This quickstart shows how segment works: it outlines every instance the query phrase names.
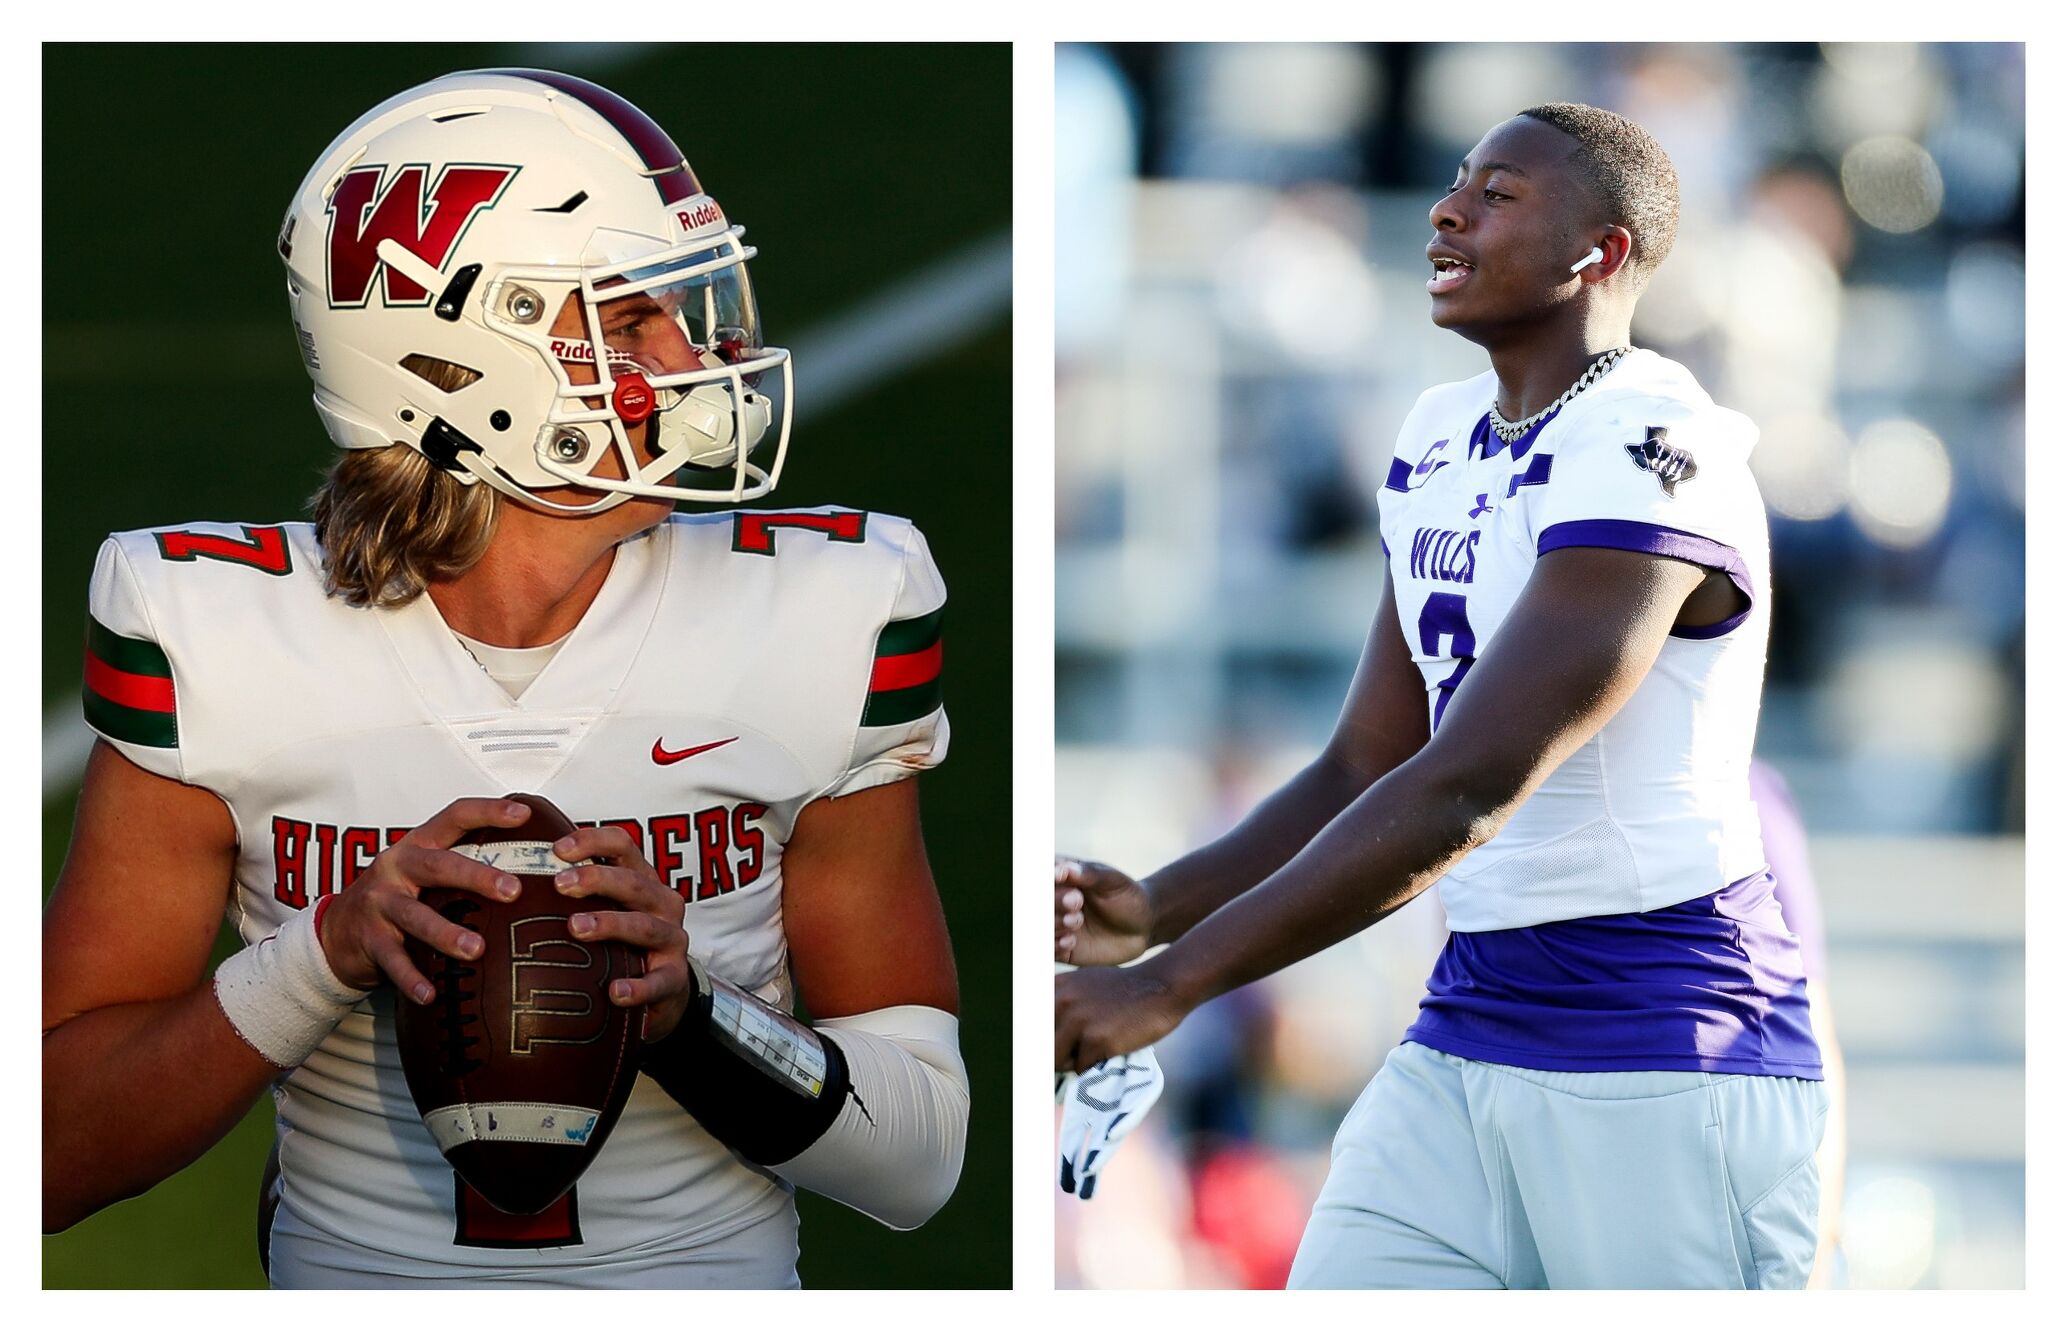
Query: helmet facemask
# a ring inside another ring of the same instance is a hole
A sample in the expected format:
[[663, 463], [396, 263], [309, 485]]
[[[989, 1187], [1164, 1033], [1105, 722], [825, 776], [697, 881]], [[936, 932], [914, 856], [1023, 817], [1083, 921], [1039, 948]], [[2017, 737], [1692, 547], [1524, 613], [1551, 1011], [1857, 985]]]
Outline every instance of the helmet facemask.
[[[556, 381], [556, 402], [535, 437], [534, 462], [540, 470], [575, 486], [628, 496], [734, 503], [766, 493], [777, 481], [787, 442], [791, 382], [787, 350], [766, 347], [744, 262], [754, 255], [736, 228], [702, 240], [635, 255], [626, 250], [650, 246], [646, 237], [599, 230], [574, 285], [557, 269], [507, 269], [486, 293], [482, 311], [486, 325], [541, 353]], [[521, 498], [551, 508], [589, 510], [521, 491]], [[606, 452], [617, 456], [615, 477], [596, 473]], [[644, 448], [634, 446], [631, 429], [644, 423]]]

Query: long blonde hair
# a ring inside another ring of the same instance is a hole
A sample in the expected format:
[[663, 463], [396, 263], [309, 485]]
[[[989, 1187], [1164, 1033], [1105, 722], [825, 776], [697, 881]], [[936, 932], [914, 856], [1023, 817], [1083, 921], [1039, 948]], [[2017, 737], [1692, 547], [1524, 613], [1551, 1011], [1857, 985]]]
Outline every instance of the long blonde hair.
[[[394, 444], [380, 448], [347, 451], [333, 464], [312, 503], [316, 533], [326, 559], [326, 592], [354, 606], [401, 606], [417, 598], [431, 583], [458, 577], [478, 563], [495, 531], [500, 494], [482, 482], [465, 485], [407, 445]], [[401, 360], [401, 365], [442, 392], [459, 391], [481, 378], [474, 369], [416, 353]]]
[[348, 451], [333, 465], [313, 502], [315, 530], [326, 556], [326, 592], [356, 606], [401, 606], [417, 598], [431, 583], [458, 577], [478, 563], [493, 536], [499, 509], [500, 494], [482, 482], [465, 486], [408, 446], [394, 444], [383, 448]]

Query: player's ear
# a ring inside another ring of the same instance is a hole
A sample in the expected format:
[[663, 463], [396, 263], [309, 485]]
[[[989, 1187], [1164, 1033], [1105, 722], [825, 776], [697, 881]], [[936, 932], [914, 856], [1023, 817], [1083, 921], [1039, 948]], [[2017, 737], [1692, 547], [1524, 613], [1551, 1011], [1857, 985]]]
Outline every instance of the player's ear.
[[1606, 281], [1624, 268], [1633, 248], [1633, 236], [1624, 226], [1606, 225], [1587, 252], [1597, 249], [1600, 254], [1599, 260], [1590, 262], [1575, 271], [1585, 284], [1596, 284]]

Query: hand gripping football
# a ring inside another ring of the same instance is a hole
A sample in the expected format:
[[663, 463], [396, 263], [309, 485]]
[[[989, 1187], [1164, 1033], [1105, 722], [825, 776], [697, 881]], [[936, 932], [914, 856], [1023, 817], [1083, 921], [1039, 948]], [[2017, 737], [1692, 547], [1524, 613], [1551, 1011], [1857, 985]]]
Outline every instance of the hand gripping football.
[[565, 898], [554, 887], [554, 874], [566, 866], [553, 856], [551, 844], [576, 828], [546, 799], [519, 793], [510, 797], [533, 809], [523, 827], [472, 830], [453, 848], [522, 878], [521, 895], [508, 904], [449, 889], [426, 888], [419, 898], [434, 911], [482, 936], [484, 952], [475, 963], [454, 960], [409, 937], [407, 952], [437, 992], [426, 1007], [398, 998], [395, 1024], [401, 1060], [413, 1099], [446, 1160], [479, 1195], [504, 1213], [527, 1215], [546, 1209], [584, 1173], [621, 1113], [637, 1076], [643, 1021], [640, 1009], [614, 1007], [607, 994], [610, 981], [643, 973], [641, 952], [616, 942], [586, 943], [571, 936], [567, 921], [574, 912], [619, 907], [600, 897]]

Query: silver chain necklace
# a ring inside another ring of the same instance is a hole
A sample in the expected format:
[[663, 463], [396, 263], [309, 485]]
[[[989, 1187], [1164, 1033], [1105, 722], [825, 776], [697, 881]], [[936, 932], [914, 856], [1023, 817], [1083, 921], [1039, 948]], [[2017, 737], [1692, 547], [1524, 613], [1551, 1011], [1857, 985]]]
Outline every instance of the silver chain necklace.
[[1504, 419], [1497, 404], [1490, 410], [1490, 422], [1493, 432], [1502, 442], [1511, 444], [1519, 439], [1537, 424], [1589, 387], [1607, 372], [1623, 356], [1632, 351], [1633, 346], [1625, 345], [1607, 351], [1594, 361], [1576, 383], [1545, 408], [1519, 421], [1511, 422]]

